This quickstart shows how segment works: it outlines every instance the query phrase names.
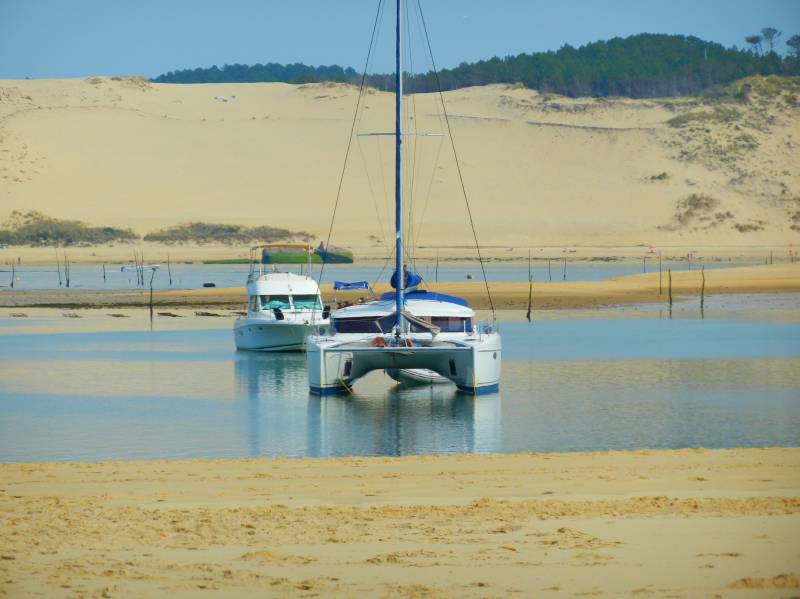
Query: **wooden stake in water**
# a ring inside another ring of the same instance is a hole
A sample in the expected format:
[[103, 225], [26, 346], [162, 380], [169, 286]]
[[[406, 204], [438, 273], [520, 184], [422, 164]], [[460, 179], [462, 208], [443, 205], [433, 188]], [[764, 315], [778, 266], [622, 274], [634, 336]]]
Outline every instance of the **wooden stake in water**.
[[64, 267], [65, 279], [66, 287], [69, 288], [70, 284], [69, 263], [65, 252], [64, 257]]
[[106, 274], [106, 270], [104, 262], [102, 265], [103, 279], [104, 283], [106, 283], [107, 279]]
[[551, 258], [548, 258], [548, 275], [549, 281], [552, 281]]
[[643, 273], [646, 273], [646, 257], [643, 257], [642, 266], [643, 264]]
[[439, 249], [437, 248], [436, 256], [435, 271], [435, 282], [438, 283], [438, 278], [439, 258]]
[[673, 296], [672, 298], [672, 284], [671, 269], [668, 269], [668, 291], [669, 307], [670, 317], [672, 313]]
[[700, 306], [701, 310], [701, 316], [703, 315], [704, 307], [704, 298], [705, 282], [704, 267], [701, 267], [701, 281], [702, 279], [701, 288]]
[[153, 327], [153, 281], [156, 270], [154, 267], [151, 271], [151, 274], [149, 288], [149, 305], [150, 321], [151, 331]]
[[169, 285], [172, 286], [171, 264], [170, 260], [170, 257], [168, 254], [167, 259], [168, 274], [169, 280]]
[[529, 249], [528, 264], [529, 286], [529, 295], [528, 308], [526, 316], [527, 319], [530, 323], [532, 320], [532, 282], [531, 259], [531, 254]]
[[563, 267], [563, 280], [566, 280], [567, 260], [566, 255], [564, 258]]
[[662, 255], [660, 251], [659, 252], [659, 296], [663, 295], [662, 294]]
[[15, 273], [15, 266], [12, 260], [11, 267], [11, 281], [10, 286], [13, 290], [14, 287]]
[[62, 286], [62, 281], [60, 263], [57, 253], [57, 249], [55, 249], [55, 251], [57, 270], [59, 283], [59, 287]]

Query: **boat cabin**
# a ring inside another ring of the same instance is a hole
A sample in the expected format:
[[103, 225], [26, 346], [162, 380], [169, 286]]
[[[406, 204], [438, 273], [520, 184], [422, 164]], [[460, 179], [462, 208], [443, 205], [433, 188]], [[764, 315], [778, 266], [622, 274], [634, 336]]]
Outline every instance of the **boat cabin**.
[[[450, 333], [469, 334], [473, 332], [473, 320], [475, 313], [462, 298], [419, 290], [406, 294], [405, 307], [407, 313], [413, 316], [414, 320], [408, 319], [409, 333], [430, 333], [431, 326], [437, 330], [437, 334]], [[350, 333], [357, 334], [387, 334], [392, 331], [396, 321], [396, 308], [394, 291], [382, 295], [378, 300], [337, 310], [332, 316], [331, 333], [346, 334]]]
[[276, 272], [264, 274], [249, 282], [247, 286], [248, 300], [248, 312], [254, 313], [261, 312], [268, 312], [277, 310], [282, 312], [295, 311], [315, 311], [322, 310], [322, 302], [318, 287], [314, 280], [302, 275]]

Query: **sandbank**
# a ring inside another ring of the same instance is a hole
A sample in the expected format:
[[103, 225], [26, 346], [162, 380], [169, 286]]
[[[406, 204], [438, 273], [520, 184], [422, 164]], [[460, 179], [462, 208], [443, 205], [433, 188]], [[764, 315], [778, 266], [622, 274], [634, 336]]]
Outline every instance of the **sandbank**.
[[270, 459], [82, 463], [0, 464], [0, 593], [9, 596], [252, 596], [315, 596], [464, 597], [613, 595], [680, 596], [778, 596], [796, 595], [800, 580], [797, 540], [800, 536], [800, 448], [771, 448], [757, 449], [646, 451], [553, 454], [426, 456], [396, 458]]
[[[704, 270], [644, 273], [601, 281], [534, 281], [532, 295], [533, 309], [592, 308], [606, 306], [658, 303], [668, 305], [671, 276], [673, 301], [699, 296], [702, 290], [706, 298], [721, 294], [800, 293], [800, 263]], [[150, 293], [146, 290], [126, 291], [31, 291], [5, 289], [0, 295], [0, 307], [15, 308], [32, 306], [74, 308], [147, 306]], [[243, 287], [163, 291], [155, 291], [153, 304], [158, 307], [180, 307], [244, 309], [246, 295]], [[526, 282], [490, 282], [489, 287], [495, 309], [502, 310], [527, 309], [530, 285]], [[484, 310], [490, 307], [484, 282], [474, 281], [426, 283], [428, 289], [465, 298], [474, 308]], [[322, 285], [322, 292], [324, 301], [358, 301], [366, 292], [333, 293], [330, 285]], [[377, 284], [374, 291], [379, 294], [389, 290], [387, 284]]]

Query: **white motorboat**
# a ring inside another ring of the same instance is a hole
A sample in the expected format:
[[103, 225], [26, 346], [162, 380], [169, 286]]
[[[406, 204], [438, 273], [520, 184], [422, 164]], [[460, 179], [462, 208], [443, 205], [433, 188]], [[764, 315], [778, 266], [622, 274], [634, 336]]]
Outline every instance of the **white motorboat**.
[[[377, 299], [338, 309], [331, 315], [331, 327], [328, 333], [309, 336], [307, 347], [307, 367], [310, 391], [318, 395], [348, 391], [358, 379], [375, 370], [384, 370], [396, 379], [402, 381], [426, 379], [431, 382], [452, 381], [460, 391], [475, 394], [493, 392], [499, 388], [502, 350], [501, 337], [494, 324], [476, 325], [475, 313], [463, 299], [422, 290], [422, 278], [407, 270], [404, 259], [402, 139], [406, 134], [401, 131], [403, 83], [402, 49], [404, 9], [402, 0], [396, 0], [395, 75], [395, 179], [395, 271], [390, 281], [395, 291], [386, 293]], [[442, 99], [442, 108], [446, 122], [447, 116]]]
[[237, 349], [257, 351], [301, 351], [305, 349], [307, 336], [321, 327], [327, 327], [330, 321], [328, 308], [323, 306], [317, 282], [309, 276], [288, 272], [264, 272], [263, 266], [250, 272], [247, 285], [248, 302], [246, 314], [234, 322], [234, 338]]

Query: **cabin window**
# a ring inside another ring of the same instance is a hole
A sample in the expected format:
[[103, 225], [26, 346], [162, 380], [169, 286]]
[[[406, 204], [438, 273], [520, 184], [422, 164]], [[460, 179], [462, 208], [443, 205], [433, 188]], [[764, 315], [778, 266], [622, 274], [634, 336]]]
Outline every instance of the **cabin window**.
[[277, 308], [282, 310], [286, 310], [290, 309], [289, 295], [261, 295], [260, 298], [262, 310], [273, 310]]
[[394, 313], [380, 318], [372, 317], [344, 318], [333, 318], [333, 328], [336, 333], [386, 333], [391, 331], [395, 324], [396, 320]]
[[293, 295], [293, 304], [296, 309], [312, 309], [316, 310], [321, 309], [321, 303], [318, 295]]
[[451, 317], [432, 317], [431, 321], [433, 325], [440, 327], [441, 332], [453, 333], [456, 332], [470, 332], [472, 329], [471, 318]]

